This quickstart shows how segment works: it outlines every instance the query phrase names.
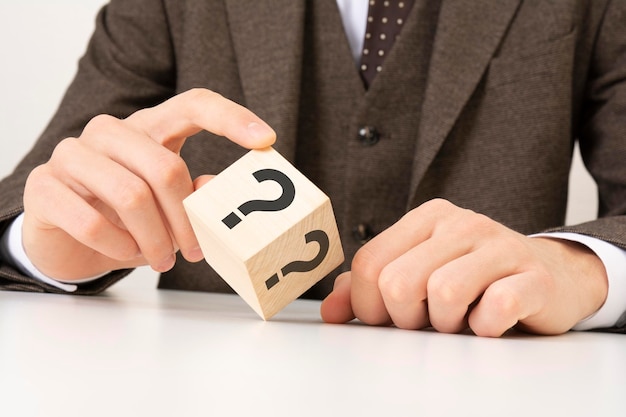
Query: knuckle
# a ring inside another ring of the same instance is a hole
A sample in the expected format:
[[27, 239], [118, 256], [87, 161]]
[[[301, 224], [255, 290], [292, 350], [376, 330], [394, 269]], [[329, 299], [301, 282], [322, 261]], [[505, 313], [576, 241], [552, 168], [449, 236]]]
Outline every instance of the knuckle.
[[451, 205], [447, 200], [439, 198], [435, 198], [427, 201], [423, 203], [417, 207], [407, 212], [402, 218], [405, 219], [411, 223], [419, 222], [424, 216], [429, 217], [435, 217], [441, 215], [441, 213], [447, 211]]
[[131, 211], [140, 210], [152, 200], [152, 192], [148, 185], [139, 179], [127, 180], [120, 188], [116, 198], [116, 208], [123, 211]]
[[381, 272], [378, 281], [378, 288], [384, 298], [392, 302], [402, 303], [406, 301], [408, 296], [412, 293], [409, 278], [401, 271], [393, 265], [386, 265]]
[[482, 214], [474, 212], [470, 210], [464, 210], [463, 214], [460, 220], [461, 227], [464, 227], [468, 232], [485, 234], [486, 233], [491, 233], [494, 231], [496, 223], [488, 217]]
[[208, 111], [215, 112], [219, 110], [222, 103], [225, 99], [222, 95], [211, 90], [200, 88], [195, 88], [188, 91], [189, 95], [189, 103], [186, 107], [186, 111], [188, 119], [193, 120], [203, 119], [202, 118], [203, 113]]
[[105, 114], [100, 114], [95, 116], [88, 122], [83, 130], [83, 135], [91, 135], [95, 133], [100, 132], [107, 130], [114, 124], [119, 122], [119, 120], [113, 116]]
[[433, 198], [435, 199], [431, 199], [428, 203], [432, 204], [434, 208], [448, 208], [455, 207], [449, 200], [442, 198]]
[[188, 90], [184, 93], [185, 97], [193, 101], [204, 101], [215, 98], [220, 96], [219, 94], [211, 90], [204, 88], [196, 87]]
[[[76, 215], [75, 219], [77, 227], [76, 228], [77, 232], [76, 239], [90, 247], [96, 247], [101, 238], [106, 228], [113, 227], [107, 219], [96, 212], [84, 212]], [[117, 244], [107, 252], [107, 256], [119, 261], [129, 261], [136, 257], [137, 246], [132, 239], [124, 239], [115, 243]]]
[[424, 206], [429, 203], [424, 203], [424, 205], [418, 207], [411, 210], [402, 216], [402, 220], [407, 220], [410, 224], [414, 224], [418, 221], [420, 220], [423, 215], [423, 210], [427, 209], [428, 208]]
[[499, 239], [503, 236], [500, 232], [499, 224], [485, 215], [466, 209], [461, 209], [463, 210], [455, 220], [446, 225], [442, 230], [444, 232], [449, 233], [451, 229], [460, 236], [468, 237], [473, 239], [474, 244], [487, 239]]
[[151, 109], [153, 108], [143, 108], [134, 112], [127, 120], [131, 119], [132, 120], [144, 121], [149, 115], [153, 110]]
[[77, 226], [78, 240], [85, 243], [90, 244], [97, 241], [103, 230], [107, 225], [107, 221], [102, 217], [93, 212], [83, 212], [77, 214], [75, 218], [75, 223]]
[[31, 170], [27, 178], [26, 184], [31, 187], [35, 191], [39, 190], [39, 186], [46, 181], [48, 175], [48, 169], [46, 165], [40, 165]]
[[163, 187], [167, 189], [171, 189], [180, 186], [180, 184], [186, 180], [190, 180], [188, 170], [186, 165], [182, 158], [172, 152], [168, 152], [159, 158], [154, 165], [154, 171], [151, 175], [159, 185], [159, 187]]
[[503, 286], [493, 286], [488, 289], [488, 297], [491, 308], [496, 317], [511, 317], [516, 316], [520, 308], [520, 301], [514, 293]]
[[46, 165], [41, 165], [34, 168], [29, 174], [26, 180], [24, 191], [24, 206], [29, 205], [30, 202], [35, 201], [47, 201], [50, 197], [50, 185], [52, 180], [50, 174], [50, 168]]
[[50, 162], [54, 163], [59, 160], [62, 161], [66, 159], [66, 155], [72, 155], [80, 145], [79, 140], [73, 137], [69, 137], [62, 140], [56, 145], [51, 155]]
[[434, 198], [422, 204], [422, 207], [427, 210], [432, 211], [436, 213], [446, 213], [456, 208], [451, 202], [445, 199], [441, 198]]
[[556, 291], [556, 286], [555, 281], [552, 274], [542, 265], [538, 265], [534, 267], [533, 280], [534, 278], [536, 288], [541, 289], [541, 294], [552, 294]]
[[48, 184], [53, 176], [60, 180], [64, 179], [70, 169], [69, 168], [76, 159], [75, 155], [80, 154], [79, 150], [82, 145], [77, 138], [70, 137], [62, 140], [56, 145], [52, 151], [50, 158], [47, 162], [36, 167], [29, 173], [28, 180], [31, 184], [36, 184], [43, 183]]
[[193, 120], [199, 116], [198, 112], [204, 112], [213, 103], [223, 98], [221, 95], [211, 90], [203, 88], [193, 88], [183, 93], [183, 101], [189, 105], [186, 106], [186, 112], [189, 118]]
[[463, 296], [462, 291], [459, 285], [455, 285], [455, 282], [446, 275], [440, 269], [432, 273], [426, 285], [428, 298], [435, 299], [440, 303], [445, 305], [452, 306], [457, 305], [463, 301]]
[[473, 211], [468, 209], [464, 209], [464, 217], [468, 223], [474, 226], [475, 228], [483, 230], [486, 229], [491, 229], [495, 223], [492, 219], [485, 215], [480, 213], [477, 213]]
[[377, 257], [368, 248], [364, 246], [356, 253], [353, 259], [351, 268], [353, 272], [353, 276], [359, 277], [360, 279], [369, 284], [377, 284], [380, 272], [382, 267]]

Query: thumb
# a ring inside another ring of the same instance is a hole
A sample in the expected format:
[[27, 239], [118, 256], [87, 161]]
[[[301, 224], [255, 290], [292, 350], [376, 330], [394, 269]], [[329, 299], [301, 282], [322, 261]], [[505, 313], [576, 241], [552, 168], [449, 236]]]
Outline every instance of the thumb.
[[337, 277], [335, 281], [333, 290], [322, 303], [320, 312], [323, 320], [328, 323], [345, 323], [355, 319], [351, 304], [351, 272], [345, 272]]

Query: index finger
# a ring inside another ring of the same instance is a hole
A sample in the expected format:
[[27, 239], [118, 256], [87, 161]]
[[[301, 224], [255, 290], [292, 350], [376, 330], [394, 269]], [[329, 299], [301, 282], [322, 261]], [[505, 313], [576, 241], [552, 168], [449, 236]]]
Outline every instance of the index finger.
[[248, 149], [263, 148], [272, 145], [276, 139], [276, 134], [270, 126], [248, 109], [210, 90], [197, 88], [179, 94], [154, 107], [138, 111], [127, 118], [126, 122], [173, 152], [178, 153], [182, 147], [186, 138], [202, 130], [226, 137], [232, 141]]

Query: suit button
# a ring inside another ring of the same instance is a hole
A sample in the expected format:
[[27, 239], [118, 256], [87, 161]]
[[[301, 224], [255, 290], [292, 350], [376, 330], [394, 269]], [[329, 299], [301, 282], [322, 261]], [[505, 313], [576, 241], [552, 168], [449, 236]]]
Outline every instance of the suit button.
[[359, 129], [358, 134], [358, 138], [360, 142], [364, 145], [368, 146], [372, 146], [378, 143], [380, 139], [380, 135], [376, 128], [369, 126], [364, 126]]
[[375, 235], [370, 226], [365, 223], [361, 223], [354, 227], [352, 234], [355, 241], [361, 244], [364, 244], [370, 240]]

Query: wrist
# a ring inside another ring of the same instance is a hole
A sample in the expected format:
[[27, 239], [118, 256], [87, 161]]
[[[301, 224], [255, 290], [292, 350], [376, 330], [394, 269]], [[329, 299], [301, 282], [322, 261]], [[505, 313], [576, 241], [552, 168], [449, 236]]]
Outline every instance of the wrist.
[[[76, 291], [76, 284], [91, 282], [109, 273], [111, 270], [93, 269], [97, 266], [95, 262], [85, 262], [78, 259], [77, 251], [70, 257], [66, 259], [61, 258], [61, 254], [54, 250], [59, 250], [62, 245], [56, 244], [53, 249], [46, 252], [45, 260], [52, 265], [46, 268], [45, 262], [41, 262], [41, 257], [36, 257], [32, 255], [32, 251], [26, 250], [27, 233], [24, 222], [25, 216], [23, 212], [14, 222], [11, 226], [10, 237], [12, 241], [11, 247], [14, 258], [19, 262], [19, 269], [27, 275], [66, 291]], [[83, 268], [82, 265], [87, 265], [87, 268]], [[65, 250], [62, 252], [69, 252]]]
[[583, 330], [613, 326], [624, 311], [624, 300], [626, 296], [626, 276], [623, 268], [626, 263], [626, 252], [615, 246], [602, 240], [574, 233], [553, 232], [536, 235], [530, 237], [559, 243], [563, 251], [563, 257], [558, 258], [567, 268], [567, 274], [566, 279], [573, 281], [572, 287], [575, 292], [569, 295], [582, 313], [577, 322], [571, 327], [575, 330]]

